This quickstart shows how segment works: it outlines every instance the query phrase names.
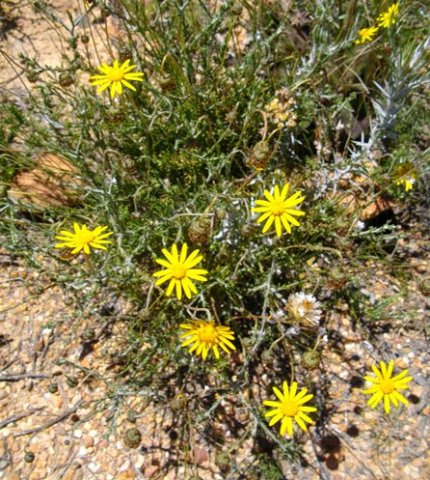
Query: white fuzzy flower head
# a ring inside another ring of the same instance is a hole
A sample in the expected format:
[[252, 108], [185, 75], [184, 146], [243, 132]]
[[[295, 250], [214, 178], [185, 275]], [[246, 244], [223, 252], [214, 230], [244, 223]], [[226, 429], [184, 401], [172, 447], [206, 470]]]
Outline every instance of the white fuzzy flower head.
[[292, 320], [304, 327], [314, 328], [318, 326], [322, 311], [319, 307], [321, 306], [314, 296], [303, 292], [300, 292], [289, 295], [286, 308]]

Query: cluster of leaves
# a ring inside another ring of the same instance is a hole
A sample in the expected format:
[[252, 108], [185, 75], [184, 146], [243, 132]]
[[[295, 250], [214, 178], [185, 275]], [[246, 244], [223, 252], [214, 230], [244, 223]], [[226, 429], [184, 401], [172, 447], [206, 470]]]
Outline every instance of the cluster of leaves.
[[[262, 354], [276, 342], [270, 353], [293, 359], [292, 350], [300, 353], [317, 348], [319, 334], [277, 341], [286, 334], [265, 321], [290, 292], [306, 289], [318, 294], [328, 279], [337, 293], [327, 297], [327, 308], [340, 296], [339, 289], [348, 288], [348, 269], [374, 250], [384, 256], [384, 235], [373, 235], [362, 249], [364, 235], [358, 236], [353, 227], [357, 214], [346, 209], [335, 195], [342, 172], [369, 178], [368, 198], [396, 191], [391, 174], [398, 163], [413, 159], [421, 169], [426, 151], [420, 139], [423, 123], [410, 128], [410, 112], [422, 110], [426, 85], [425, 57], [426, 7], [416, 0], [401, 12], [401, 20], [374, 43], [356, 46], [357, 30], [380, 13], [380, 1], [319, 2], [239, 1], [212, 2], [188, 0], [138, 2], [126, 0], [111, 3], [97, 0], [85, 15], [90, 28], [114, 15], [122, 33], [118, 39], [105, 39], [119, 51], [103, 61], [131, 59], [145, 75], [145, 81], [113, 102], [106, 95], [97, 96], [86, 78], [98, 67], [87, 53], [92, 37], [79, 31], [82, 18], [61, 21], [44, 1], [36, 2], [38, 11], [47, 15], [68, 40], [63, 67], [51, 68], [23, 56], [21, 61], [34, 88], [24, 108], [7, 101], [0, 108], [0, 168], [3, 188], [0, 200], [2, 245], [23, 256], [50, 277], [77, 294], [81, 309], [108, 291], [133, 300], [126, 372], [130, 381], [163, 389], [160, 374], [169, 365], [178, 371], [178, 384], [186, 378], [212, 375], [212, 366], [192, 363], [186, 353], [177, 346], [178, 324], [199, 308], [232, 327], [243, 346], [243, 359], [218, 364], [217, 389], [236, 391], [246, 388]], [[48, 151], [65, 157], [78, 168], [83, 185], [81, 202], [77, 205], [44, 209], [16, 204], [7, 198], [7, 188], [16, 172], [29, 167], [36, 154]], [[190, 242], [202, 251], [210, 278], [187, 308], [152, 287], [152, 274], [162, 246], [169, 246], [174, 242]], [[253, 200], [274, 184], [289, 182], [306, 193], [304, 225], [277, 241], [261, 234], [250, 211]], [[74, 221], [91, 225], [107, 225], [114, 232], [115, 246], [106, 255], [93, 256], [86, 269], [56, 254], [52, 247], [55, 233]], [[288, 90], [295, 101], [297, 125], [267, 136], [263, 111], [280, 88]], [[280, 377], [290, 376], [293, 365], [278, 367]], [[323, 267], [313, 271], [308, 264], [318, 256]], [[378, 167], [369, 174], [366, 161], [376, 158]], [[334, 264], [341, 278], [332, 278]], [[263, 169], [255, 159], [263, 154]], [[54, 261], [47, 263], [39, 260], [48, 257]], [[141, 350], [143, 342], [151, 348]]]

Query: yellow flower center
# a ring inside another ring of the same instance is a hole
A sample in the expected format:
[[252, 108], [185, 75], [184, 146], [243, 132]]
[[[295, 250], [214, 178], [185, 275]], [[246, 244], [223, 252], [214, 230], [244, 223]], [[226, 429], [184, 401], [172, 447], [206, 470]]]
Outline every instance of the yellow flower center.
[[177, 264], [172, 265], [171, 270], [172, 277], [178, 280], [180, 280], [186, 277], [187, 268], [181, 263], [177, 263]]
[[285, 416], [293, 417], [297, 414], [299, 410], [299, 406], [295, 400], [285, 400], [282, 404], [281, 408], [282, 412]]
[[124, 73], [121, 69], [117, 68], [112, 68], [107, 74], [108, 79], [113, 82], [116, 81], [121, 81], [124, 77]]
[[276, 201], [272, 203], [271, 210], [273, 215], [278, 216], [283, 214], [284, 212], [283, 202], [279, 201]]
[[395, 390], [394, 383], [391, 379], [385, 379], [380, 382], [380, 387], [381, 391], [385, 394], [390, 394]]
[[88, 244], [94, 240], [94, 234], [92, 231], [88, 230], [84, 231], [81, 231], [79, 234], [78, 238], [78, 242], [82, 244]]
[[215, 327], [212, 325], [208, 325], [206, 326], [198, 328], [200, 329], [196, 332], [200, 342], [205, 343], [215, 343], [218, 337], [218, 334]]

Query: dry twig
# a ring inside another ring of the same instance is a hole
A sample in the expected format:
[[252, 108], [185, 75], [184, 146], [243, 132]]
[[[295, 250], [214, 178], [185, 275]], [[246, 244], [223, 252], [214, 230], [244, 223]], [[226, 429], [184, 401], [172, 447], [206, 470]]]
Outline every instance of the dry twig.
[[60, 415], [37, 427], [15, 433], [14, 436], [15, 438], [36, 433], [46, 429], [60, 422], [66, 418], [70, 415], [76, 412], [82, 402], [83, 401], [78, 401], [71, 409], [67, 410]]
[[44, 407], [38, 407], [40, 408], [35, 408], [30, 410], [26, 412], [22, 412], [22, 413], [9, 417], [2, 421], [0, 421], [0, 429], [4, 428], [5, 427], [11, 423], [13, 423], [23, 418], [30, 416], [39, 411], [44, 409]]
[[13, 374], [0, 376], [0, 381], [17, 381], [23, 379], [29, 378], [36, 379], [46, 379], [51, 377], [51, 375], [44, 374], [40, 374], [29, 372], [25, 373], [19, 374]]

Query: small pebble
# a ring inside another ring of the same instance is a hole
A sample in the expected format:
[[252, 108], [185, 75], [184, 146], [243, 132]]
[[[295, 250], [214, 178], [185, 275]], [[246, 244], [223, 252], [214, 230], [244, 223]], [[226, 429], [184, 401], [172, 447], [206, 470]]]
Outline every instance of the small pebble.
[[91, 472], [95, 473], [100, 469], [100, 465], [94, 462], [92, 462], [88, 464], [88, 467]]
[[159, 471], [159, 467], [155, 465], [152, 465], [145, 468], [143, 473], [144, 473], [145, 478], [150, 478], [156, 475]]
[[86, 436], [84, 439], [84, 443], [85, 447], [90, 448], [94, 446], [94, 438], [89, 436]]
[[83, 446], [82, 445], [79, 449], [78, 454], [80, 456], [85, 456], [87, 453], [87, 448], [86, 448]]
[[130, 461], [128, 459], [119, 467], [119, 471], [122, 472], [128, 470], [130, 465]]

